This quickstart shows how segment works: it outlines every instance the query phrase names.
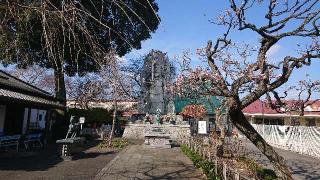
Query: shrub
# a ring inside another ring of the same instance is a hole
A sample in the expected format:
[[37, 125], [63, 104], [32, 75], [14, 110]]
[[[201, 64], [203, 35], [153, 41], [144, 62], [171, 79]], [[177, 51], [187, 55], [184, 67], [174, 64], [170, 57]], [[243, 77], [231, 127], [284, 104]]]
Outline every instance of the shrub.
[[195, 152], [185, 145], [183, 145], [182, 144], [181, 149], [184, 153], [185, 154], [191, 159], [195, 167], [196, 167], [202, 170], [202, 172], [206, 175], [208, 179], [220, 179], [219, 177], [215, 175], [215, 168], [214, 163], [202, 158], [199, 154]]
[[121, 149], [128, 145], [130, 143], [125, 139], [115, 139], [112, 141], [112, 145], [114, 148]]
[[[121, 149], [128, 145], [129, 145], [129, 141], [125, 139], [113, 139], [112, 142], [112, 147], [114, 148]], [[100, 148], [104, 148], [108, 147], [107, 143], [106, 145], [107, 141], [102, 141], [99, 145]]]
[[86, 141], [93, 141], [95, 138], [90, 134], [81, 134], [80, 137], [85, 137]]
[[[219, 176], [215, 174], [215, 167], [214, 163], [207, 160], [203, 158], [197, 153], [185, 145], [181, 145], [181, 149], [186, 156], [188, 156], [192, 161], [195, 167], [201, 169], [203, 173], [207, 176], [208, 179], [220, 179], [220, 177]], [[268, 180], [277, 179], [277, 177], [274, 171], [273, 170], [264, 168], [260, 166], [255, 162], [254, 161], [249, 159], [242, 156], [242, 157], [239, 158], [239, 160], [246, 163], [250, 169], [254, 172], [256, 172], [258, 178], [264, 180]]]
[[270, 169], [262, 168], [261, 167], [257, 169], [257, 175], [259, 179], [268, 180], [278, 179], [277, 178], [277, 177], [274, 171]]
[[55, 141], [56, 140], [61, 139], [65, 138], [65, 137], [67, 133], [69, 124], [69, 120], [66, 119], [64, 115], [64, 112], [56, 111], [52, 111], [55, 121], [51, 128], [52, 139], [54, 143]]
[[75, 116], [76, 120], [77, 119], [80, 117], [85, 117], [86, 121], [86, 123], [104, 123], [111, 124], [112, 122], [112, 112], [109, 111], [105, 109], [101, 108], [84, 109], [70, 108], [67, 113], [67, 117], [70, 118], [70, 116]]

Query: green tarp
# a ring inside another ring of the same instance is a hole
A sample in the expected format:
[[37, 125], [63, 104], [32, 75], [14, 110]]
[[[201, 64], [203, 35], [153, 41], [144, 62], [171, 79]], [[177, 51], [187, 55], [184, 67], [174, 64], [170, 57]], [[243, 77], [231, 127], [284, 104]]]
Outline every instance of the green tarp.
[[219, 107], [221, 103], [222, 97], [210, 96], [208, 100], [208, 97], [206, 96], [202, 96], [202, 97], [195, 99], [188, 98], [184, 98], [176, 97], [174, 101], [175, 107], [175, 109], [176, 113], [180, 113], [185, 106], [193, 104], [204, 105], [207, 112], [207, 114], [214, 114], [214, 112], [211, 106], [210, 105], [209, 101], [216, 107]]

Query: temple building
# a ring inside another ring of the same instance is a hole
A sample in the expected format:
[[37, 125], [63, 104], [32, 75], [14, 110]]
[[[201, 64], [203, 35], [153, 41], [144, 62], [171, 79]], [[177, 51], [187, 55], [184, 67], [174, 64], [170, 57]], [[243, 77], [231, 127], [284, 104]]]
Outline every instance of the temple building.
[[277, 125], [302, 126], [316, 126], [320, 127], [320, 102], [318, 101], [317, 100], [314, 104], [307, 106], [304, 110], [304, 116], [300, 116], [300, 112], [293, 111], [287, 112], [278, 112], [270, 107], [266, 102], [259, 100], [257, 100], [245, 108], [244, 107], [243, 112], [249, 121], [253, 124]]
[[0, 70], [0, 136], [20, 135], [24, 134], [41, 133], [46, 136], [51, 129], [51, 127], [55, 120], [55, 113], [53, 113], [53, 110], [63, 110], [65, 107], [63, 101], [57, 99], [49, 93], [44, 91], [9, 74], [5, 72]]

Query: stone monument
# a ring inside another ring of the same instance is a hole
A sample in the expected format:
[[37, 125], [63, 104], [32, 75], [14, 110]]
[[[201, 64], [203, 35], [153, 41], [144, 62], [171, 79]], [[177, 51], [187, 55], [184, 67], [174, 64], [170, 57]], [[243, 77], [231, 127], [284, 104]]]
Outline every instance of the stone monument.
[[184, 138], [190, 135], [190, 126], [187, 124], [183, 124], [180, 115], [176, 115], [174, 101], [170, 99], [170, 94], [167, 87], [172, 81], [174, 78], [174, 69], [165, 53], [158, 51], [152, 50], [146, 57], [144, 61], [143, 70], [141, 74], [141, 96], [140, 105], [146, 115], [142, 122], [144, 123], [132, 123], [127, 125], [124, 132], [123, 137], [128, 138], [143, 139], [145, 140], [145, 144], [154, 147], [162, 147], [166, 148], [171, 147], [172, 141]]
[[168, 101], [169, 96], [169, 92], [165, 88], [173, 79], [174, 73], [174, 69], [165, 53], [158, 51], [152, 50], [146, 57], [144, 61], [143, 70], [141, 74], [141, 80], [142, 84], [141, 88], [141, 94], [142, 98], [141, 100], [141, 104], [144, 108], [144, 112], [153, 115], [157, 114], [157, 109], [161, 109], [160, 110], [162, 114], [166, 114], [166, 110], [165, 108]]

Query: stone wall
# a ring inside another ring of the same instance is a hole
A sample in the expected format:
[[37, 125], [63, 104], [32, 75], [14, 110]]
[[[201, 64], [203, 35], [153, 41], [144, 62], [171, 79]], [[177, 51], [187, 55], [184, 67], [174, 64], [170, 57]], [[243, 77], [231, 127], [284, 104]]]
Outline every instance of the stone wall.
[[150, 128], [153, 126], [157, 126], [161, 127], [166, 134], [170, 134], [170, 138], [173, 140], [174, 140], [178, 141], [191, 136], [190, 125], [165, 125], [145, 124], [127, 124], [129, 125], [126, 125], [122, 138], [133, 139], [144, 139], [144, 135], [145, 129]]

